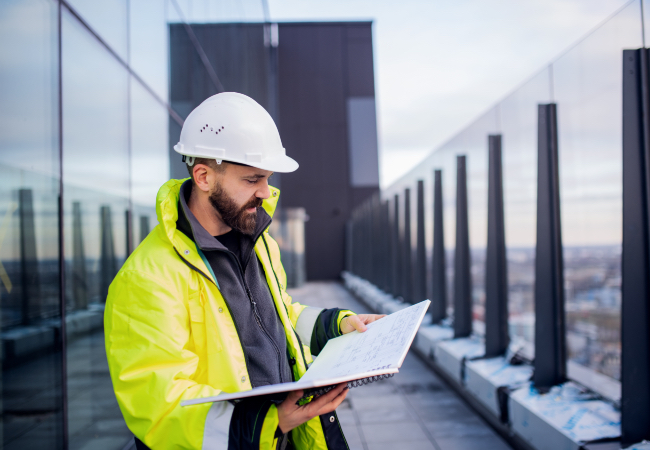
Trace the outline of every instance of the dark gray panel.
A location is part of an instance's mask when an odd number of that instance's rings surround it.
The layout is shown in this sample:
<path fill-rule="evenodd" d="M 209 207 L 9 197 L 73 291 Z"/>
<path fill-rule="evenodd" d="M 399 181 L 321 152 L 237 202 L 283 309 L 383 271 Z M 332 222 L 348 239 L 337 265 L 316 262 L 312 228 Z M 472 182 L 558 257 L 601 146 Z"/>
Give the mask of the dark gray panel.
<path fill-rule="evenodd" d="M 485 281 L 486 298 L 485 302 L 486 346 L 486 357 L 493 357 L 505 354 L 509 344 L 508 325 L 508 292 L 503 195 L 501 135 L 493 135 L 488 137 L 489 147 L 488 192 L 488 228 Z"/>
<path fill-rule="evenodd" d="M 647 49 L 623 51 L 623 233 L 622 256 L 622 353 L 621 376 L 622 391 L 621 400 L 621 427 L 623 448 L 644 440 L 650 440 L 650 386 L 647 382 L 650 378 L 650 289 L 648 275 L 650 268 L 649 246 L 650 240 L 648 234 L 650 227 L 647 190 L 650 185 L 648 166 L 650 162 L 650 120 L 647 115 L 650 109 L 648 88 L 649 84 Z"/>
<path fill-rule="evenodd" d="M 404 224 L 402 232 L 402 239 L 401 244 L 403 253 L 402 268 L 402 296 L 405 302 L 414 303 L 413 299 L 414 293 L 413 253 L 412 249 L 411 228 L 411 210 L 410 189 L 406 188 L 404 191 L 404 207 L 403 211 L 404 217 Z"/>
<path fill-rule="evenodd" d="M 305 206 L 310 217 L 306 227 L 306 254 L 308 279 L 335 279 L 343 269 L 344 255 L 343 243 L 344 224 L 353 207 L 360 204 L 378 191 L 378 187 L 351 188 L 350 177 L 347 118 L 347 87 L 350 75 L 347 69 L 346 24 L 299 24 L 279 24 L 279 45 L 278 49 L 279 69 L 280 126 L 282 139 L 288 153 L 300 163 L 299 170 L 291 174 L 283 175 L 283 206 Z"/>
<path fill-rule="evenodd" d="M 442 170 L 434 170 L 434 202 L 433 209 L 434 213 L 433 222 L 433 240 L 432 263 L 432 294 L 431 299 L 432 303 L 430 310 L 432 317 L 432 323 L 436 324 L 443 320 L 446 316 L 447 298 L 447 283 L 444 235 L 443 204 L 442 181 Z"/>
<path fill-rule="evenodd" d="M 557 117 L 555 104 L 538 105 L 538 176 L 536 257 L 535 264 L 535 356 L 533 381 L 537 389 L 543 392 L 566 380 L 566 332 L 564 322 L 564 284 L 559 191 Z"/>
<path fill-rule="evenodd" d="M 357 24 L 348 26 L 346 31 L 347 39 L 348 95 L 353 97 L 356 96 L 369 96 L 374 97 L 375 93 L 374 82 L 373 57 L 372 46 L 372 34 L 371 23 L 361 25 Z"/>
<path fill-rule="evenodd" d="M 470 337 L 472 331 L 472 290 L 471 267 L 471 257 L 469 241 L 467 184 L 466 155 L 457 156 L 456 227 L 456 239 L 454 259 L 454 338 Z"/>
<path fill-rule="evenodd" d="M 379 186 L 378 142 L 375 103 L 374 97 L 349 97 L 347 103 L 349 152 L 350 160 L 350 185 L 355 186 Z"/>
<path fill-rule="evenodd" d="M 416 212 L 416 252 L 414 272 L 415 279 L 414 294 L 414 303 L 427 299 L 427 263 L 426 256 L 425 221 L 424 180 L 418 180 L 417 185 Z"/>
<path fill-rule="evenodd" d="M 379 192 L 379 187 L 351 187 L 348 191 L 348 205 L 351 211 L 362 203 L 366 200 Z"/>

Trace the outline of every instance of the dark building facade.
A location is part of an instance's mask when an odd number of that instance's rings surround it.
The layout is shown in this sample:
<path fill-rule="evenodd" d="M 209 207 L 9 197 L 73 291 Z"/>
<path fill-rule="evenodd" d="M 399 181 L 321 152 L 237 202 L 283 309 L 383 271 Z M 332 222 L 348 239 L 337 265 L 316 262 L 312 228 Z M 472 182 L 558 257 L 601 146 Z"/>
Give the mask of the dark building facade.
<path fill-rule="evenodd" d="M 193 44 L 183 25 L 170 25 L 171 70 L 170 89 L 172 107 L 184 117 L 204 99 L 221 91 L 237 91 L 252 97 L 268 110 L 278 123 L 283 143 L 289 155 L 299 161 L 300 169 L 293 173 L 273 176 L 272 183 L 282 189 L 281 206 L 285 208 L 304 207 L 309 218 L 305 226 L 305 250 L 307 279 L 336 279 L 344 268 L 344 236 L 345 224 L 352 209 L 379 191 L 378 160 L 371 21 L 347 23 L 213 24 L 192 25 L 197 40 L 205 52 L 205 59 L 191 51 Z M 172 151 L 170 155 L 171 177 L 186 177 L 187 173 L 179 155 Z M 181 127 L 170 121 L 170 143 L 177 142 Z M 204 70 L 206 59 L 215 73 Z"/>

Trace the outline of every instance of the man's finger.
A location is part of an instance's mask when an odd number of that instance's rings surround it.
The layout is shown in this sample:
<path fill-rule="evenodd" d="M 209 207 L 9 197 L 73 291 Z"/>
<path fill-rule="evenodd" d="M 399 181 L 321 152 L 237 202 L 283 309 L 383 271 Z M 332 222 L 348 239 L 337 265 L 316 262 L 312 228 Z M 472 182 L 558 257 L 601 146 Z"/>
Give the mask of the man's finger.
<path fill-rule="evenodd" d="M 329 391 L 325 394 L 314 399 L 308 404 L 305 406 L 312 411 L 318 411 L 337 397 L 347 387 L 347 383 L 342 383 L 337 386 Z"/>
<path fill-rule="evenodd" d="M 349 316 L 349 322 L 357 332 L 363 332 L 367 330 L 367 328 L 359 316 Z"/>
<path fill-rule="evenodd" d="M 287 399 L 295 399 L 296 401 L 299 399 L 304 395 L 304 391 L 302 390 L 298 390 L 294 391 L 290 391 L 287 397 Z"/>
<path fill-rule="evenodd" d="M 343 389 L 340 393 L 329 402 L 324 405 L 318 410 L 317 415 L 327 414 L 335 410 L 342 402 L 346 397 L 350 389 Z"/>
<path fill-rule="evenodd" d="M 290 391 L 283 403 L 287 402 L 287 405 L 295 405 L 304 394 L 304 390 L 298 390 L 294 391 Z"/>

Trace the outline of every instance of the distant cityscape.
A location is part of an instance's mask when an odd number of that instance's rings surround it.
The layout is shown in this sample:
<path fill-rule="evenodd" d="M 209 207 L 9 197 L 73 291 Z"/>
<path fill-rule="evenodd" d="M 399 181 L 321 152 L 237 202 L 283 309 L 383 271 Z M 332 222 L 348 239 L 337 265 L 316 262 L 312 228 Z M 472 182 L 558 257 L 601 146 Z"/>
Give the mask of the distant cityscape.
<path fill-rule="evenodd" d="M 570 360 L 615 379 L 620 379 L 621 340 L 620 320 L 621 306 L 621 246 L 564 247 L 567 343 L 568 356 Z M 534 275 L 535 253 L 532 248 L 514 248 L 508 250 L 509 310 L 509 326 L 511 338 L 533 343 L 535 319 L 534 310 Z M 30 305 L 29 323 L 59 315 L 58 298 L 58 266 L 56 260 L 39 261 L 39 305 Z M 473 318 L 479 325 L 475 331 L 482 332 L 480 325 L 484 320 L 484 294 L 485 250 L 472 250 L 472 276 L 474 297 Z M 19 282 L 11 293 L 2 292 L 1 325 L 3 330 L 26 322 L 22 305 L 23 299 Z M 98 281 L 98 260 L 87 260 L 90 303 L 99 302 Z M 4 261 L 7 274 L 13 279 L 20 280 L 21 266 L 19 261 Z M 453 252 L 449 252 L 447 262 L 449 274 L 449 305 L 453 307 Z M 72 293 L 66 292 L 68 310 L 77 309 L 71 301 Z M 67 292 L 71 289 L 72 283 L 68 283 Z"/>
<path fill-rule="evenodd" d="M 570 360 L 615 379 L 620 380 L 621 338 L 621 245 L 614 246 L 564 247 L 564 266 L 566 310 L 567 349 Z M 508 249 L 509 311 L 510 336 L 533 343 L 535 322 L 534 307 L 534 287 L 535 251 L 531 248 Z M 485 294 L 484 290 L 485 250 L 472 250 L 472 275 L 474 287 L 474 320 L 483 322 Z"/>

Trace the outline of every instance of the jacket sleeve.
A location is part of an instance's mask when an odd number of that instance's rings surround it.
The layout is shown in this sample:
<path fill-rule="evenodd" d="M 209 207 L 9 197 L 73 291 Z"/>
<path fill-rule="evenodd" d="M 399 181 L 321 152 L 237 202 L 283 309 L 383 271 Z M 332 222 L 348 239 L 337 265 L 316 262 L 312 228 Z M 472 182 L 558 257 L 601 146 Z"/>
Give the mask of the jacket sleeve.
<path fill-rule="evenodd" d="M 244 407 L 237 407 L 228 402 L 217 402 L 184 407 L 179 404 L 183 400 L 216 395 L 221 391 L 208 385 L 194 381 L 200 358 L 194 353 L 188 308 L 182 300 L 187 293 L 176 291 L 176 284 L 167 280 L 157 280 L 134 270 L 122 270 L 110 287 L 105 312 L 105 343 L 110 372 L 117 400 L 128 428 L 151 449 L 227 449 L 232 432 L 231 421 L 234 414 L 242 415 Z M 240 448 L 273 448 L 277 426 L 277 410 L 270 404 L 263 410 L 257 409 L 257 427 L 253 427 L 257 438 Z"/>

